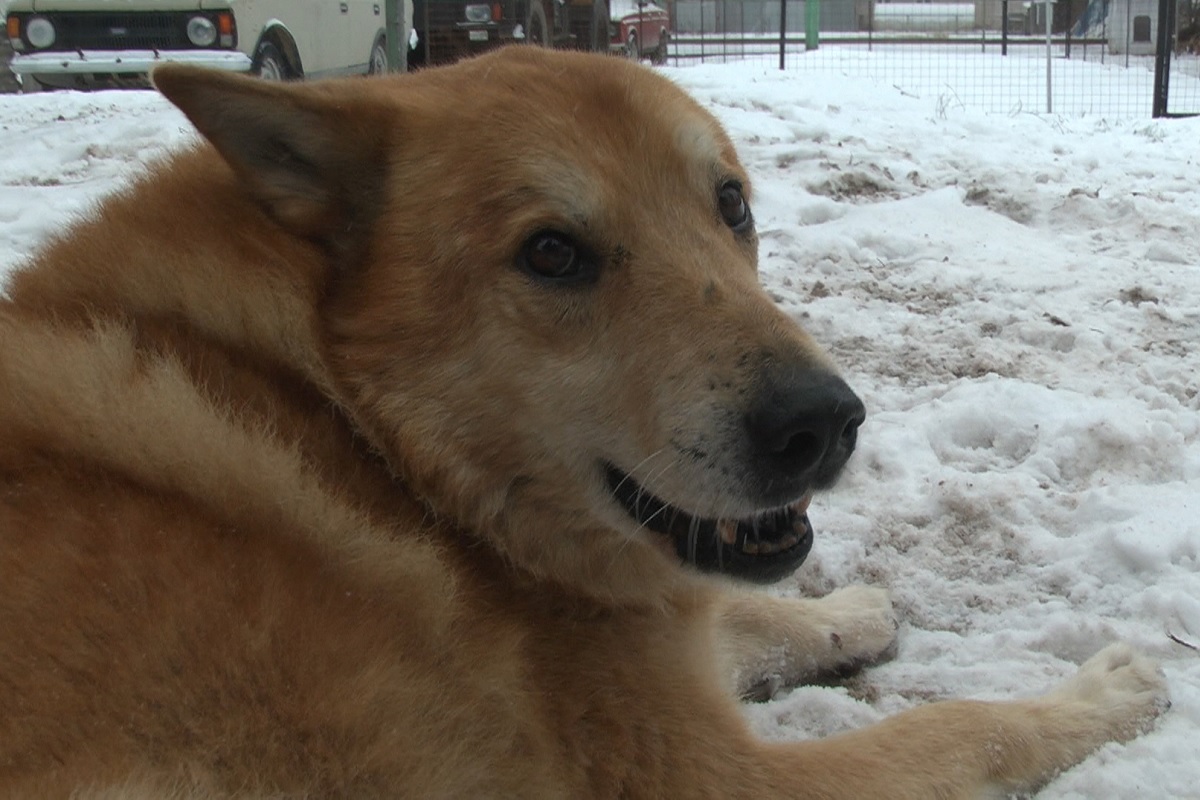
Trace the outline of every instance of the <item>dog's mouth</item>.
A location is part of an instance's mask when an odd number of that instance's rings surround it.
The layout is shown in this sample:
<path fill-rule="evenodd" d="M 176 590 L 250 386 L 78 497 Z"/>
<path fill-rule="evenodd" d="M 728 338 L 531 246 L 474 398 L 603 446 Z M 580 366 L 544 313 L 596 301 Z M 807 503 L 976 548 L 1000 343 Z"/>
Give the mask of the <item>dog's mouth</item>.
<path fill-rule="evenodd" d="M 763 583 L 774 582 L 794 572 L 806 558 L 813 544 L 814 532 L 807 515 L 811 494 L 785 506 L 737 519 L 696 517 L 656 497 L 642 488 L 633 478 L 611 465 L 606 465 L 606 478 L 614 498 L 640 526 L 670 538 L 676 552 L 684 562 L 702 571 L 720 573 L 750 581 Z"/>

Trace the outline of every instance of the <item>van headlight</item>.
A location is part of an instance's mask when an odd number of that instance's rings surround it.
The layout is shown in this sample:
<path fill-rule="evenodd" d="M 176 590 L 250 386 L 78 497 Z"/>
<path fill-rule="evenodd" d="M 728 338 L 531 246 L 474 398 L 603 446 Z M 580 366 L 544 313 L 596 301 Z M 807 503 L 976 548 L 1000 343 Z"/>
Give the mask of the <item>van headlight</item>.
<path fill-rule="evenodd" d="M 474 4 L 465 6 L 465 17 L 468 22 L 473 23 L 488 23 L 491 19 L 491 9 L 489 5 L 483 4 L 477 5 Z"/>
<path fill-rule="evenodd" d="M 36 16 L 29 18 L 25 25 L 25 36 L 31 46 L 40 49 L 46 48 L 54 44 L 56 37 L 56 32 L 52 23 L 45 17 Z"/>
<path fill-rule="evenodd" d="M 208 47 L 213 45 L 217 38 L 217 29 L 215 24 L 208 18 L 204 16 L 194 16 L 187 22 L 187 35 L 191 43 L 199 47 Z"/>

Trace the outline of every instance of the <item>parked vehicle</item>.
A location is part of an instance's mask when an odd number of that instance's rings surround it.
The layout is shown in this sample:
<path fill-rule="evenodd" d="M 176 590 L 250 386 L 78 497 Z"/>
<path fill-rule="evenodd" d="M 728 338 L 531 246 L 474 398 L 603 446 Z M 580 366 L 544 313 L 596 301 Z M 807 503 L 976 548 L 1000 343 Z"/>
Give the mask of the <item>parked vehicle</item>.
<path fill-rule="evenodd" d="M 7 33 L 15 54 L 10 65 L 26 92 L 47 88 L 83 88 L 97 86 L 146 85 L 149 70 L 163 61 L 186 62 L 225 70 L 256 73 L 270 80 L 387 71 L 385 12 L 381 0 L 122 0 L 8 0 Z M 412 20 L 411 0 L 407 19 Z"/>
<path fill-rule="evenodd" d="M 665 8 L 647 0 L 611 0 L 610 47 L 635 60 L 648 57 L 656 64 L 665 63 L 667 58 L 670 23 L 669 14 Z"/>
<path fill-rule="evenodd" d="M 554 0 L 416 0 L 415 15 L 417 46 L 411 63 L 415 65 L 445 63 L 506 44 L 518 43 L 605 52 L 624 52 L 666 60 L 666 33 L 670 28 L 668 13 L 661 6 L 643 0 Z M 631 37 L 634 50 L 630 51 Z"/>

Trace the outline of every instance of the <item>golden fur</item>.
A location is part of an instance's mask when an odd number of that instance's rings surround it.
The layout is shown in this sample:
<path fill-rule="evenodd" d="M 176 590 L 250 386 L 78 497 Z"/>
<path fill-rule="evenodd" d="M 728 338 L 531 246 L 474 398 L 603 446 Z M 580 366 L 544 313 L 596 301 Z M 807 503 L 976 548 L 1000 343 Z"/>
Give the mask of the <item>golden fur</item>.
<path fill-rule="evenodd" d="M 597 463 L 615 463 L 676 506 L 720 518 L 759 513 L 730 471 L 729 433 L 720 423 L 773 362 L 827 373 L 821 352 L 758 288 L 754 237 L 721 222 L 715 193 L 723 180 L 751 186 L 719 124 L 662 76 L 615 59 L 514 48 L 448 68 L 395 78 L 279 86 L 177 66 L 160 69 L 155 82 L 211 142 L 178 154 L 49 244 L 10 281 L 0 311 L 0 787 L 3 797 L 826 798 L 959 798 L 1041 782 L 1106 741 L 1133 737 L 1161 710 L 1166 691 L 1154 665 L 1120 645 L 1105 650 L 1059 691 L 1024 703 L 935 703 L 867 729 L 813 743 L 763 743 L 746 729 L 735 700 L 772 675 L 789 683 L 873 661 L 893 647 L 896 626 L 884 591 L 855 587 L 804 602 L 763 596 L 683 565 L 663 536 L 640 527 L 614 499 Z M 601 262 L 599 278 L 584 286 L 546 285 L 517 267 L 524 243 L 539 230 L 569 230 Z"/>

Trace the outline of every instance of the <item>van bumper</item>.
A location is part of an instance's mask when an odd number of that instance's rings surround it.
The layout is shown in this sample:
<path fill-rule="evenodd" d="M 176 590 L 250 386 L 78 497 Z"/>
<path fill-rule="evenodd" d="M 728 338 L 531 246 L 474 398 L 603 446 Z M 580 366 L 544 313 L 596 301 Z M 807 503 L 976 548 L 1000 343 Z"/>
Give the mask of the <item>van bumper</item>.
<path fill-rule="evenodd" d="M 238 51 L 186 50 L 182 51 L 154 50 L 133 50 L 111 51 L 82 50 L 70 52 L 47 52 L 13 55 L 9 68 L 23 81 L 32 77 L 50 86 L 69 86 L 77 83 L 125 83 L 144 78 L 155 67 L 164 63 L 182 63 L 235 72 L 249 72 L 252 65 L 250 57 Z"/>

